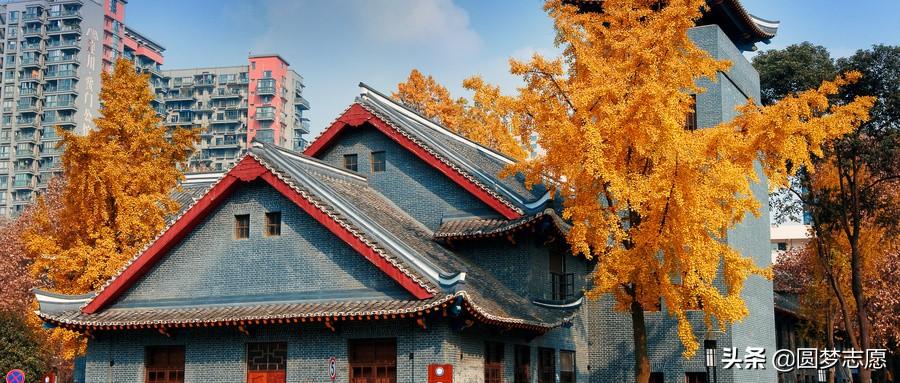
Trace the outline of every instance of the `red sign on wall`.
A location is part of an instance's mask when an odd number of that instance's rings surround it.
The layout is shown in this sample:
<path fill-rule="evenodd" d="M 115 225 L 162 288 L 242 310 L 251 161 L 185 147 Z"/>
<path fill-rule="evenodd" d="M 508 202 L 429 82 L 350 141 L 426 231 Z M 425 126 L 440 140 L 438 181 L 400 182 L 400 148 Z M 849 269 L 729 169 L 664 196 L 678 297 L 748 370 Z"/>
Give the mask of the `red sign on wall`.
<path fill-rule="evenodd" d="M 453 383 L 453 366 L 450 364 L 430 364 L 428 367 L 428 383 Z"/>

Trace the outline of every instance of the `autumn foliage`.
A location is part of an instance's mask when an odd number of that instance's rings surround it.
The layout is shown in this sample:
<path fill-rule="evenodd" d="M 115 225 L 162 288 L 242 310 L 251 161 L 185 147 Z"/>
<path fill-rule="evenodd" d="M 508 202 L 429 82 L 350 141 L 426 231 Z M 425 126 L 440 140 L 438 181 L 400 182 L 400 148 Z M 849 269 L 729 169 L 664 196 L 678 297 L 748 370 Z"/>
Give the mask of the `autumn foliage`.
<path fill-rule="evenodd" d="M 786 184 L 788 176 L 810 161 L 810 155 L 821 155 L 823 143 L 847 133 L 866 120 L 873 98 L 861 97 L 842 104 L 833 104 L 830 98 L 859 78 L 859 73 L 848 73 L 811 90 L 790 96 L 773 105 L 762 107 L 750 99 L 731 121 L 697 130 L 685 129 L 685 120 L 694 107 L 694 95 L 702 94 L 701 80 L 715 81 L 719 72 L 727 71 L 731 63 L 716 59 L 690 41 L 686 31 L 694 25 L 707 3 L 703 0 L 669 1 L 662 7 L 655 1 L 604 0 L 602 12 L 583 12 L 558 0 L 550 0 L 544 6 L 554 20 L 558 43 L 565 49 L 562 57 L 549 59 L 537 54 L 529 61 L 511 60 L 511 72 L 526 82 L 515 97 L 504 98 L 504 109 L 513 116 L 503 121 L 524 142 L 535 136 L 542 153 L 507 170 L 524 173 L 529 183 L 547 183 L 563 195 L 564 217 L 574 225 L 567 239 L 574 251 L 598 260 L 590 297 L 613 293 L 621 310 L 631 312 L 635 333 L 635 365 L 638 382 L 650 379 L 643 311 L 663 302 L 665 311 L 678 320 L 678 332 L 688 358 L 695 353 L 699 345 L 686 311 L 701 308 L 710 327 L 727 325 L 745 317 L 748 312 L 741 296 L 744 281 L 752 274 L 768 276 L 768 272 L 727 244 L 727 231 L 750 215 L 758 215 L 760 206 L 751 186 L 767 180 L 772 189 Z"/>
<path fill-rule="evenodd" d="M 513 98 L 502 94 L 499 87 L 487 84 L 477 76 L 466 79 L 463 83 L 463 87 L 473 92 L 472 102 L 462 98 L 452 99 L 448 90 L 430 76 L 425 76 L 414 68 L 405 82 L 399 84 L 393 97 L 425 116 L 438 122 L 457 133 L 483 145 L 519 160 L 524 159 L 528 153 L 514 134 L 515 129 L 520 120 L 515 112 Z"/>
<path fill-rule="evenodd" d="M 103 73 L 102 83 L 100 117 L 94 120 L 96 128 L 83 137 L 60 130 L 65 148 L 62 161 L 67 182 L 62 193 L 62 204 L 56 208 L 43 205 L 25 236 L 27 249 L 35 259 L 31 269 L 34 275 L 45 280 L 52 289 L 64 293 L 83 293 L 97 289 L 114 274 L 162 229 L 167 215 L 177 212 L 178 204 L 169 195 L 183 175 L 176 165 L 186 160 L 197 137 L 197 132 L 183 129 L 167 130 L 150 104 L 153 97 L 146 74 L 135 73 L 132 62 L 122 59 L 116 63 L 114 73 Z"/>

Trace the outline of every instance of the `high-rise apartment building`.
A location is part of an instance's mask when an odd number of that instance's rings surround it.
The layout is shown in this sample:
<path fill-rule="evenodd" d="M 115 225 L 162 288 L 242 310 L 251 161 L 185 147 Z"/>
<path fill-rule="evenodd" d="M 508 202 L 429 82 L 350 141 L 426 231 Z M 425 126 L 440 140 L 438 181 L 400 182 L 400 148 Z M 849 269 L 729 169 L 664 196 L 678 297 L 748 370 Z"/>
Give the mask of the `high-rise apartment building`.
<path fill-rule="evenodd" d="M 309 132 L 309 120 L 303 117 L 303 112 L 309 108 L 309 103 L 303 96 L 303 79 L 281 56 L 274 54 L 250 55 L 247 65 L 222 67 L 164 70 L 162 82 L 156 87 L 156 92 L 164 102 L 164 117 L 166 126 L 200 127 L 201 139 L 197 151 L 191 159 L 189 165 L 192 170 L 222 170 L 233 164 L 247 149 L 248 143 L 254 139 L 296 150 L 302 150 L 306 144 L 303 136 Z"/>
<path fill-rule="evenodd" d="M 147 61 L 156 61 L 157 67 L 162 61 L 162 48 L 136 33 L 127 31 L 124 25 L 125 0 L 20 0 L 0 4 L 0 42 L 2 91 L 0 97 L 0 216 L 15 215 L 34 200 L 35 193 L 45 187 L 49 178 L 60 171 L 60 150 L 55 147 L 61 138 L 56 134 L 55 126 L 83 135 L 92 128 L 92 119 L 98 115 L 101 72 L 110 68 L 128 46 L 145 67 L 152 67 Z"/>

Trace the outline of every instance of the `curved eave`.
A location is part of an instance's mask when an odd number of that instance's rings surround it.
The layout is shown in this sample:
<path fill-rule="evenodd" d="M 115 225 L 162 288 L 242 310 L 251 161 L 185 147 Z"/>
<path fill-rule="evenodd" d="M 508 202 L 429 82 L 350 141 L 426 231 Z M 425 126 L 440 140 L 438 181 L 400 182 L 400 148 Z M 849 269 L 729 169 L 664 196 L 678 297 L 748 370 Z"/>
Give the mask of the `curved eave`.
<path fill-rule="evenodd" d="M 259 315 L 219 319 L 165 320 L 106 321 L 66 318 L 65 315 L 51 314 L 39 310 L 34 313 L 47 324 L 81 332 L 125 330 L 156 329 L 162 331 L 179 328 L 222 327 L 234 327 L 252 325 L 300 324 L 322 322 L 329 326 L 343 322 L 356 322 L 377 320 L 424 319 L 426 315 L 442 311 L 448 308 L 458 297 L 462 297 L 462 306 L 475 320 L 483 324 L 508 329 L 518 329 L 544 333 L 554 328 L 571 324 L 571 315 L 555 323 L 544 323 L 537 321 L 508 317 L 491 313 L 475 303 L 464 290 L 458 293 L 431 300 L 417 307 L 394 310 L 347 311 L 331 312 L 327 311 L 297 314 Z"/>
<path fill-rule="evenodd" d="M 719 26 L 741 50 L 753 50 L 756 42 L 767 42 L 776 35 L 780 22 L 764 19 L 750 14 L 738 0 L 708 0 L 709 6 L 702 19 L 698 21 L 698 25 L 705 25 L 714 24 Z"/>

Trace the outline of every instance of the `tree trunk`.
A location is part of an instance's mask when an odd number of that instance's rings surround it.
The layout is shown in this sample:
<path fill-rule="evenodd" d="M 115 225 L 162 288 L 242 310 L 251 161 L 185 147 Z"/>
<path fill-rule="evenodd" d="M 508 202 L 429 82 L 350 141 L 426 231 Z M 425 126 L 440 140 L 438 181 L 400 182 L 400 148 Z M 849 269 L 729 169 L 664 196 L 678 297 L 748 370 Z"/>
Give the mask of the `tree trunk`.
<path fill-rule="evenodd" d="M 861 257 L 858 246 L 858 234 L 855 238 L 851 237 L 851 287 L 853 296 L 856 303 L 856 316 L 858 324 L 859 332 L 860 350 L 866 350 L 870 348 L 870 326 L 862 284 Z M 864 368 L 860 368 L 859 373 L 861 383 L 869 383 L 871 380 L 871 371 Z"/>
<path fill-rule="evenodd" d="M 834 339 L 834 317 L 832 308 L 829 304 L 829 308 L 826 314 L 826 347 L 831 350 L 835 350 Z M 827 378 L 827 383 L 835 383 L 835 369 L 831 369 L 828 373 Z"/>
<path fill-rule="evenodd" d="M 642 305 L 638 302 L 636 297 L 632 294 L 632 301 L 630 306 L 631 312 L 633 332 L 635 371 L 635 383 L 649 383 L 650 375 L 650 365 L 648 353 L 646 325 L 644 315 L 644 311 Z"/>

